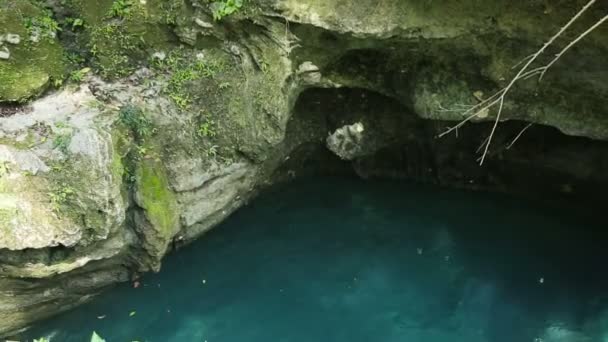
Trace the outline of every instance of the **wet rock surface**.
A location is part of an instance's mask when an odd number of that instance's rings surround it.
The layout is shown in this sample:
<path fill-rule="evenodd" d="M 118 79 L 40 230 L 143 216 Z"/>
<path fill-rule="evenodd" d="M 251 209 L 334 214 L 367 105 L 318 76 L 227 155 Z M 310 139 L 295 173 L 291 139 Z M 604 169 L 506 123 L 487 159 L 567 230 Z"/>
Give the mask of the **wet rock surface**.
<path fill-rule="evenodd" d="M 11 54 L 0 62 L 0 308 L 0 336 L 70 307 L 115 282 L 127 280 L 130 274 L 160 269 L 163 255 L 197 238 L 249 201 L 261 187 L 311 172 L 354 173 L 362 177 L 405 178 L 460 187 L 522 193 L 548 193 L 597 204 L 595 195 L 608 189 L 608 113 L 605 106 L 608 92 L 605 58 L 608 54 L 607 27 L 600 27 L 555 65 L 541 83 L 531 79 L 520 82 L 504 102 L 505 109 L 484 168 L 478 166 L 479 149 L 491 130 L 497 111 L 489 110 L 441 140 L 436 137 L 464 118 L 463 113 L 504 86 L 513 75 L 512 67 L 544 43 L 585 3 L 581 0 L 558 6 L 543 2 L 501 1 L 480 5 L 475 1 L 448 1 L 440 5 L 415 1 L 331 1 L 259 0 L 220 21 L 214 21 L 212 9 L 203 1 L 150 1 L 134 4 L 128 17 L 108 17 L 112 2 L 79 0 L 67 7 L 54 2 L 45 7 L 26 0 L 0 2 L 0 18 L 9 24 L 0 33 Z M 61 31 L 39 24 L 28 27 L 14 12 L 19 10 L 36 24 L 71 17 L 83 18 L 84 27 L 72 24 Z M 84 65 L 76 65 L 66 87 L 64 51 L 87 58 Z M 605 4 L 597 4 L 575 29 L 586 29 L 608 10 Z M 556 52 L 568 42 L 557 41 Z"/>

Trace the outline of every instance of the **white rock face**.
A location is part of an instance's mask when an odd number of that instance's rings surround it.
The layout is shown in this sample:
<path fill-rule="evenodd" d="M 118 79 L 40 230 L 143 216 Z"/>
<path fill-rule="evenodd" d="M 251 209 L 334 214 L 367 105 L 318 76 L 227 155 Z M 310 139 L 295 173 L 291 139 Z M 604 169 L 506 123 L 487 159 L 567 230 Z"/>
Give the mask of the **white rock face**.
<path fill-rule="evenodd" d="M 0 118 L 0 138 L 7 142 L 13 141 L 12 145 L 0 144 L 0 163 L 3 167 L 0 178 L 0 249 L 16 250 L 37 249 L 62 245 L 69 247 L 80 244 L 85 237 L 87 242 L 104 239 L 121 225 L 125 216 L 125 208 L 120 191 L 122 179 L 117 179 L 112 170 L 114 154 L 111 135 L 94 121 L 100 112 L 84 104 L 95 99 L 87 88 L 75 92 L 65 91 L 54 94 L 33 103 L 29 108 L 9 117 Z"/>
<path fill-rule="evenodd" d="M 365 130 L 362 123 L 355 123 L 353 124 L 344 126 L 338 129 L 326 139 L 326 143 L 328 148 L 342 159 L 347 160 L 352 160 L 362 155 L 365 149 L 363 145 L 363 134 Z"/>
<path fill-rule="evenodd" d="M 0 59 L 4 59 L 5 60 L 10 58 L 10 52 L 8 48 L 6 47 L 0 46 Z"/>
<path fill-rule="evenodd" d="M 14 45 L 21 43 L 21 39 L 19 35 L 17 34 L 8 33 L 2 38 L 4 38 L 3 40 L 11 44 L 15 44 Z"/>

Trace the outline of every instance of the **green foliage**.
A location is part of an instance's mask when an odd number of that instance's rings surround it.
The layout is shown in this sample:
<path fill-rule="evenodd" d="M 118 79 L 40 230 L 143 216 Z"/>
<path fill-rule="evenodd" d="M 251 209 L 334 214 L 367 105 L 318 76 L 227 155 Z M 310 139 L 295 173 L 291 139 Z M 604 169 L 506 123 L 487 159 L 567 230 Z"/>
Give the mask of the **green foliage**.
<path fill-rule="evenodd" d="M 119 112 L 119 121 L 123 124 L 134 134 L 137 141 L 142 142 L 146 138 L 155 132 L 152 122 L 146 117 L 143 111 L 139 108 L 135 106 L 131 105 L 126 105 L 121 108 Z"/>
<path fill-rule="evenodd" d="M 74 197 L 75 191 L 72 187 L 62 182 L 57 188 L 47 194 L 50 200 L 52 208 L 55 212 L 59 212 L 60 207 L 66 204 Z"/>
<path fill-rule="evenodd" d="M 65 154 L 66 153 L 68 152 L 68 148 L 70 144 L 72 136 L 72 134 L 70 133 L 64 133 L 56 135 L 53 141 L 53 147 L 58 149 Z"/>
<path fill-rule="evenodd" d="M 50 11 L 44 9 L 42 4 L 33 1 L 17 0 L 0 0 L 0 35 L 7 33 L 14 33 L 20 36 L 21 41 L 18 45 L 10 46 L 10 59 L 0 61 L 0 102 L 24 102 L 30 98 L 43 92 L 54 79 L 60 78 L 65 72 L 65 67 L 63 59 L 63 46 L 54 38 L 59 28 L 58 23 L 54 20 Z"/>
<path fill-rule="evenodd" d="M 175 1 L 164 1 L 160 4 L 163 15 L 163 20 L 165 24 L 170 25 L 176 25 L 177 23 L 177 14 L 180 8 L 181 8 L 179 3 Z"/>
<path fill-rule="evenodd" d="M 140 49 L 144 44 L 141 38 L 128 32 L 123 26 L 118 23 L 108 23 L 93 28 L 91 32 L 91 38 L 89 44 L 90 51 L 93 56 L 102 75 L 110 78 L 126 76 L 135 69 L 135 65 L 140 57 Z"/>
<path fill-rule="evenodd" d="M 214 159 L 216 159 L 218 155 L 218 151 L 219 147 L 217 145 L 213 145 L 206 149 L 204 152 L 207 158 Z"/>
<path fill-rule="evenodd" d="M 211 120 L 206 119 L 205 121 L 200 124 L 197 131 L 197 135 L 200 137 L 214 137 L 216 136 L 215 127 L 215 122 Z"/>
<path fill-rule="evenodd" d="M 216 0 L 211 2 L 211 9 L 213 14 L 214 20 L 219 21 L 226 17 L 235 13 L 240 10 L 243 6 L 243 0 Z"/>
<path fill-rule="evenodd" d="M 64 21 L 66 25 L 68 25 L 70 26 L 72 30 L 76 30 L 76 29 L 84 27 L 84 20 L 80 18 L 78 18 L 66 17 Z"/>
<path fill-rule="evenodd" d="M 152 66 L 158 70 L 170 74 L 170 76 L 167 87 L 164 89 L 166 93 L 180 109 L 184 110 L 189 109 L 193 101 L 191 96 L 188 92 L 188 83 L 202 78 L 213 77 L 225 67 L 220 63 L 205 60 L 201 58 L 192 58 L 192 56 L 187 56 L 183 49 L 176 49 L 163 59 L 155 58 L 152 62 Z"/>
<path fill-rule="evenodd" d="M 24 19 L 24 23 L 27 30 L 29 36 L 34 37 L 54 39 L 57 32 L 62 30 L 59 24 L 53 19 L 51 10 L 44 10 L 41 15 L 31 18 L 29 17 Z"/>
<path fill-rule="evenodd" d="M 77 83 L 81 82 L 83 78 L 90 70 L 91 69 L 87 67 L 82 69 L 74 71 L 70 74 L 70 80 Z"/>
<path fill-rule="evenodd" d="M 151 153 L 150 149 L 150 145 L 146 143 L 146 139 L 156 132 L 153 123 L 146 117 L 144 112 L 138 107 L 132 105 L 122 106 L 119 112 L 119 122 L 126 127 L 133 136 L 134 140 L 134 144 L 130 146 L 122 163 L 124 167 L 123 172 L 124 181 L 129 184 L 134 184 L 136 180 L 136 171 L 137 165 L 144 157 Z"/>
<path fill-rule="evenodd" d="M 107 16 L 111 17 L 126 18 L 130 16 L 132 12 L 133 3 L 132 0 L 114 0 L 110 9 Z"/>

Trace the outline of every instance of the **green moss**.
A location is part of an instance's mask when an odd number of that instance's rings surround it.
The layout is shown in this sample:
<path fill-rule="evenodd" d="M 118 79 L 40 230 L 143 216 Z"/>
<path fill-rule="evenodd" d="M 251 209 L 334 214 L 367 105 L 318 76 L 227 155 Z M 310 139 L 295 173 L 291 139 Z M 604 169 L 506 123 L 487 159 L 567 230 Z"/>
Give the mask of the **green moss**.
<path fill-rule="evenodd" d="M 18 149 L 22 150 L 26 150 L 36 145 L 39 141 L 37 135 L 29 131 L 26 136 L 22 139 L 18 140 L 13 137 L 4 137 L 0 138 L 0 144 L 12 146 Z"/>
<path fill-rule="evenodd" d="M 84 20 L 85 24 L 92 27 L 100 25 L 105 19 L 113 3 L 113 0 L 64 0 L 69 3 L 67 5 L 78 14 L 78 16 Z"/>
<path fill-rule="evenodd" d="M 108 78 L 124 77 L 132 72 L 141 64 L 147 60 L 147 56 L 152 52 L 170 48 L 173 44 L 175 39 L 169 26 L 171 22 L 175 22 L 177 15 L 184 8 L 183 1 L 173 0 L 151 0 L 143 4 L 139 1 L 113 0 L 70 0 L 72 8 L 76 14 L 83 18 L 86 27 L 85 34 L 88 38 L 87 46 L 92 56 L 92 63 L 101 74 Z"/>
<path fill-rule="evenodd" d="M 53 79 L 62 79 L 65 72 L 65 65 L 63 61 L 63 49 L 55 37 L 49 36 L 49 32 L 41 32 L 41 39 L 37 43 L 29 40 L 32 25 L 36 26 L 37 22 L 43 23 L 52 21 L 46 11 L 25 0 L 5 0 L 0 2 L 0 35 L 8 33 L 18 34 L 21 38 L 21 42 L 16 45 L 7 44 L 11 54 L 9 60 L 0 60 L 0 101 L 24 101 L 43 92 Z M 36 29 L 43 29 L 48 28 L 44 25 Z"/>
<path fill-rule="evenodd" d="M 15 217 L 17 209 L 10 209 L 0 208 L 0 228 L 5 228 L 9 227 L 9 224 L 11 220 Z"/>
<path fill-rule="evenodd" d="M 119 152 L 118 144 L 117 142 L 113 142 L 113 148 L 112 157 L 111 170 L 112 176 L 116 179 L 122 179 L 124 175 L 125 169 L 122 160 L 122 158 Z"/>
<path fill-rule="evenodd" d="M 189 109 L 193 102 L 193 98 L 197 95 L 190 86 L 193 82 L 205 78 L 212 78 L 225 69 L 224 60 L 211 58 L 200 59 L 192 55 L 192 51 L 184 48 L 172 50 L 164 60 L 153 60 L 152 64 L 156 70 L 169 75 L 168 84 L 164 90 L 167 95 L 180 109 L 184 110 Z"/>
<path fill-rule="evenodd" d="M 95 65 L 103 75 L 110 78 L 126 76 L 134 70 L 138 63 L 143 57 L 141 51 L 143 44 L 138 37 L 128 32 L 123 25 L 115 23 L 109 23 L 93 28 L 91 32 L 91 39 L 89 45 L 92 54 L 95 58 Z"/>
<path fill-rule="evenodd" d="M 178 224 L 177 207 L 177 202 L 174 194 L 170 189 L 166 173 L 162 164 L 152 159 L 144 159 L 138 164 L 137 171 L 137 181 L 136 181 L 138 197 L 147 217 L 150 222 L 160 234 L 159 238 L 162 243 L 168 243 L 172 236 Z"/>

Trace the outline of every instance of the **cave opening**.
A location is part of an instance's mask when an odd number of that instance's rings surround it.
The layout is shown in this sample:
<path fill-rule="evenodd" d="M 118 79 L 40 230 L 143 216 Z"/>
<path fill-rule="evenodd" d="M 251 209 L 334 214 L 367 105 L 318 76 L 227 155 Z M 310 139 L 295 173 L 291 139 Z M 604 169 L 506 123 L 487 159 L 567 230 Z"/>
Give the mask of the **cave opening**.
<path fill-rule="evenodd" d="M 478 122 L 463 126 L 457 133 L 441 138 L 437 136 L 455 122 L 419 118 L 405 102 L 369 89 L 344 87 L 340 88 L 310 88 L 303 91 L 296 102 L 287 132 L 293 142 L 295 155 L 303 154 L 292 163 L 287 162 L 281 170 L 302 167 L 298 164 L 303 159 L 308 171 L 303 173 L 347 174 L 366 179 L 395 179 L 410 180 L 452 187 L 503 192 L 541 199 L 556 198 L 578 205 L 596 207 L 608 189 L 608 165 L 604 156 L 608 154 L 608 143 L 581 137 L 569 136 L 552 127 L 515 120 L 503 122 L 494 139 L 495 143 L 487 162 L 483 166 L 479 165 L 480 143 L 492 128 L 492 122 Z M 328 138 L 339 129 L 359 122 L 364 127 L 360 141 L 338 143 L 356 151 L 347 159 L 339 156 L 340 151 L 332 150 Z"/>

